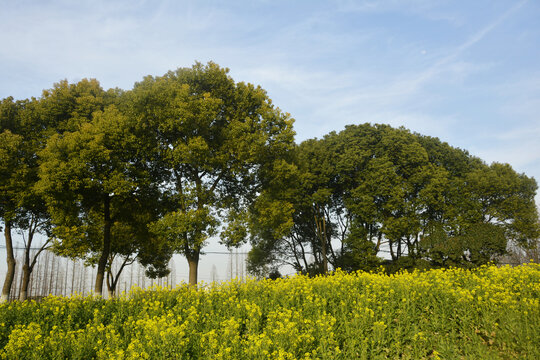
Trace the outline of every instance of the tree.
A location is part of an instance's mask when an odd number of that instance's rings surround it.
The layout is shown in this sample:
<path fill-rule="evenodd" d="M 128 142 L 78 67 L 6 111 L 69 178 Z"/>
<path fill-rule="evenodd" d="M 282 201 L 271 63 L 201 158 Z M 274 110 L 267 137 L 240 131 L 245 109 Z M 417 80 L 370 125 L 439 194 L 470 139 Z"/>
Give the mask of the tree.
<path fill-rule="evenodd" d="M 15 273 L 15 268 L 16 264 L 13 250 L 12 231 L 12 227 L 17 215 L 17 206 L 19 191 L 22 186 L 19 175 L 24 174 L 25 169 L 21 164 L 21 157 L 18 153 L 19 146 L 22 141 L 21 137 L 12 133 L 7 129 L 0 134 L 0 213 L 4 226 L 4 230 L 7 258 L 7 269 L 6 276 L 2 290 L 1 301 L 7 301 L 9 297 Z"/>
<path fill-rule="evenodd" d="M 45 126 L 42 122 L 38 99 L 33 99 L 30 101 L 25 101 L 20 113 L 21 134 L 23 139 L 21 146 L 24 153 L 23 157 L 27 170 L 25 180 L 25 187 L 20 198 L 20 204 L 21 208 L 20 215 L 16 224 L 23 239 L 24 246 L 24 250 L 22 271 L 23 275 L 19 298 L 22 301 L 26 300 L 28 293 L 28 288 L 33 270 L 41 253 L 48 248 L 50 241 L 50 218 L 47 209 L 44 197 L 36 191 L 35 186 L 39 178 L 38 173 L 38 153 L 43 147 L 46 140 L 47 133 L 51 130 L 49 126 Z M 38 234 L 45 236 L 45 239 L 39 244 L 36 252 L 32 254 L 32 250 L 36 243 L 35 239 Z"/>
<path fill-rule="evenodd" d="M 97 296 L 101 296 L 106 271 L 114 254 L 126 254 L 125 249 L 119 246 L 120 243 L 132 245 L 115 235 L 128 209 L 138 209 L 143 206 L 136 203 L 148 198 L 152 188 L 148 170 L 146 166 L 144 136 L 137 127 L 137 120 L 126 116 L 113 104 L 103 110 L 93 112 L 89 122 L 84 121 L 75 126 L 76 130 L 53 135 L 49 139 L 45 148 L 40 154 L 41 159 L 39 189 L 46 197 L 54 228 L 55 252 L 66 256 L 86 258 L 87 262 L 97 264 L 97 270 L 94 291 Z M 134 250 L 130 247 L 128 253 Z"/>
<path fill-rule="evenodd" d="M 20 290 L 20 300 L 25 300 L 31 273 L 39 255 L 47 245 L 47 240 L 43 243 L 38 251 L 32 256 L 31 251 L 35 235 L 39 233 L 46 235 L 49 227 L 48 216 L 43 198 L 36 193 L 33 187 L 37 179 L 37 152 L 43 139 L 43 133 L 35 109 L 37 101 L 34 99 L 14 102 L 11 97 L 3 100 L 0 106 L 0 166 L 0 211 L 5 233 L 8 268 L 3 290 L 3 300 L 8 299 L 15 267 L 15 260 L 13 256 L 12 229 L 18 229 L 24 240 L 24 251 L 22 269 L 22 282 Z"/>
<path fill-rule="evenodd" d="M 297 166 L 283 160 L 273 164 L 271 171 L 267 171 L 266 179 L 258 197 L 250 207 L 249 212 L 249 224 L 252 248 L 248 254 L 247 265 L 248 272 L 260 278 L 265 278 L 271 273 L 277 271 L 280 265 L 290 265 L 298 272 L 307 271 L 308 265 L 307 255 L 309 240 L 296 237 L 294 226 L 301 223 L 294 221 L 294 216 L 298 213 L 295 207 L 302 196 L 302 175 Z"/>
<path fill-rule="evenodd" d="M 197 63 L 191 68 L 182 68 L 159 77 L 148 77 L 134 87 L 133 96 L 138 115 L 142 122 L 152 124 L 158 146 L 158 157 L 168 176 L 163 186 L 163 217 L 152 225 L 152 232 L 167 239 L 175 251 L 186 256 L 189 266 L 189 284 L 196 285 L 199 258 L 207 239 L 223 230 L 222 241 L 232 247 L 245 240 L 245 226 L 233 220 L 237 216 L 242 217 L 246 207 L 256 193 L 264 166 L 289 148 L 293 142 L 292 119 L 273 106 L 265 91 L 250 84 L 235 83 L 228 73 L 228 69 L 224 69 L 213 63 L 203 64 Z"/>
<path fill-rule="evenodd" d="M 274 164 L 270 178 L 251 210 L 252 246 L 248 259 L 248 270 L 260 277 L 264 277 L 281 265 L 290 265 L 298 271 L 314 275 L 328 272 L 329 264 L 334 268 L 343 266 L 344 239 L 347 235 L 350 224 L 348 215 L 345 210 L 340 186 L 336 181 L 338 175 L 334 150 L 327 141 L 309 140 L 299 145 L 291 155 L 289 160 Z"/>
<path fill-rule="evenodd" d="M 21 149 L 24 153 L 23 158 L 27 168 L 24 190 L 20 191 L 22 195 L 19 202 L 20 210 L 16 226 L 23 237 L 24 244 L 23 277 L 19 300 L 26 300 L 27 290 L 31 275 L 39 255 L 48 247 L 51 240 L 50 233 L 50 220 L 44 198 L 34 187 L 38 180 L 38 153 L 45 146 L 48 137 L 55 133 L 62 133 L 70 129 L 74 129 L 83 122 L 90 121 L 92 113 L 97 110 L 103 110 L 106 103 L 112 101 L 118 94 L 119 90 L 112 90 L 106 93 L 101 88 L 96 80 L 84 79 L 77 83 L 71 84 L 64 80 L 58 83 L 50 90 L 44 90 L 41 98 L 16 102 L 19 106 L 18 117 L 18 132 L 22 137 Z M 30 255 L 35 236 L 39 233 L 46 236 L 45 241 L 41 243 L 36 253 Z"/>

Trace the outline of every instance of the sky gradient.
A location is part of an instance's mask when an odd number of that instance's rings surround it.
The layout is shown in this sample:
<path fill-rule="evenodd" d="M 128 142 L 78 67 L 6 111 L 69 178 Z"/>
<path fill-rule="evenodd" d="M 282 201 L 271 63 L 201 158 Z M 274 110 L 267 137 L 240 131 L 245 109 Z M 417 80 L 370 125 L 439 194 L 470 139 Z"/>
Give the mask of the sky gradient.
<path fill-rule="evenodd" d="M 42 90 L 65 78 L 71 82 L 86 78 L 97 78 L 104 88 L 117 87 L 129 89 L 146 75 L 161 75 L 170 70 L 212 60 L 229 69 L 233 79 L 261 85 L 276 105 L 295 119 L 296 141 L 323 136 L 331 131 L 341 131 L 346 124 L 383 123 L 439 138 L 453 146 L 462 148 L 490 163 L 495 161 L 509 163 L 518 172 L 540 179 L 540 23 L 540 1 L 437 1 L 421 0 L 399 1 L 171 1 L 14 1 L 0 0 L 0 98 L 12 96 L 18 99 L 40 96 Z"/>

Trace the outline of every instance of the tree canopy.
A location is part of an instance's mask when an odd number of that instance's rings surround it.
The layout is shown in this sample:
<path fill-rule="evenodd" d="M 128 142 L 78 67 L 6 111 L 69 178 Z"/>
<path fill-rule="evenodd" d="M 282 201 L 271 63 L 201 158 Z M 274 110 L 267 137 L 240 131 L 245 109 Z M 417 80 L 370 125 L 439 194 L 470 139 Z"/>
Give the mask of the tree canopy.
<path fill-rule="evenodd" d="M 538 216 L 534 198 L 537 187 L 535 180 L 515 171 L 507 164 L 488 164 L 460 149 L 453 148 L 437 139 L 384 125 L 351 125 L 339 133 L 332 132 L 321 139 L 306 140 L 297 146 L 293 160 L 275 182 L 276 186 L 268 186 L 257 201 L 275 204 L 275 212 L 267 215 L 254 207 L 252 249 L 249 259 L 249 267 L 254 274 L 284 264 L 292 265 L 296 270 L 311 273 L 326 272 L 326 261 L 334 268 L 355 269 L 370 269 L 384 261 L 392 268 L 438 266 L 471 266 L 493 261 L 506 252 L 508 241 L 526 246 L 539 237 Z"/>
<path fill-rule="evenodd" d="M 36 259 L 28 256 L 34 233 L 42 232 L 57 254 L 83 260 L 98 267 L 94 290 L 100 296 L 105 281 L 112 296 L 122 269 L 136 260 L 145 266 L 150 277 L 165 276 L 170 257 L 177 252 L 188 260 L 190 284 L 196 284 L 199 259 L 209 238 L 217 238 L 229 248 L 251 241 L 248 269 L 259 277 L 275 273 L 282 264 L 289 264 L 297 271 L 316 275 L 338 268 L 347 270 L 370 269 L 385 263 L 390 269 L 419 267 L 474 266 L 499 259 L 510 245 L 525 248 L 537 246 L 540 230 L 534 197 L 538 187 L 534 179 L 515 172 L 509 164 L 487 164 L 463 150 L 454 148 L 438 139 L 382 124 L 348 125 L 344 130 L 294 144 L 293 119 L 274 105 L 263 88 L 232 80 L 227 69 L 210 62 L 170 71 L 162 76 L 147 76 L 130 90 L 104 89 L 96 79 L 84 79 L 75 83 L 60 81 L 37 98 L 26 100 L 3 99 L 0 104 L 0 215 L 5 235 L 8 267 L 3 296 L 9 295 L 15 263 L 11 233 L 12 228 L 27 231 L 25 277 L 29 276 Z M 121 266 L 113 272 L 114 259 L 120 259 Z"/>
<path fill-rule="evenodd" d="M 245 210 L 245 205 L 251 201 L 260 181 L 262 169 L 270 164 L 274 158 L 287 151 L 293 142 L 292 119 L 273 106 L 265 91 L 250 84 L 236 83 L 227 75 L 228 71 L 213 63 L 205 65 L 198 63 L 191 68 L 183 68 L 156 78 L 148 77 L 134 87 L 133 95 L 137 117 L 143 122 L 149 124 L 154 131 L 160 166 L 165 172 L 162 185 L 163 214 L 151 227 L 155 235 L 165 237 L 177 252 L 186 256 L 190 270 L 189 283 L 195 285 L 197 281 L 197 270 L 200 253 L 207 240 L 222 230 L 222 239 L 228 246 L 237 245 L 245 240 L 245 233 L 237 220 Z"/>

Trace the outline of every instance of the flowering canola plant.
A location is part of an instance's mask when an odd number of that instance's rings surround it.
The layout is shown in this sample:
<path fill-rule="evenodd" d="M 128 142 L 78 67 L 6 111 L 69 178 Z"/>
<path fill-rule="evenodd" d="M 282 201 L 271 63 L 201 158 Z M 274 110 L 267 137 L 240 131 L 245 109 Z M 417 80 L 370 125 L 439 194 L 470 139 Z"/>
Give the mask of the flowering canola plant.
<path fill-rule="evenodd" d="M 393 274 L 337 271 L 330 275 L 311 278 L 300 275 L 284 279 L 209 284 L 196 289 L 183 284 L 173 289 L 134 290 L 117 299 L 107 300 L 76 296 L 69 298 L 49 297 L 40 302 L 30 301 L 0 304 L 0 359 L 311 359 L 540 359 L 540 265 L 531 263 L 518 267 L 485 266 L 474 270 L 452 269 Z"/>

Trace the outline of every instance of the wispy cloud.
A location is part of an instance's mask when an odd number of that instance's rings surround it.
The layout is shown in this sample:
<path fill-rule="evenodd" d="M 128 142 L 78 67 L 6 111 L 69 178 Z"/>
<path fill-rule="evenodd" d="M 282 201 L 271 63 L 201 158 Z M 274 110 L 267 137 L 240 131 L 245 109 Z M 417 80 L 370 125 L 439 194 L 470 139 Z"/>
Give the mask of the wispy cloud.
<path fill-rule="evenodd" d="M 405 95 L 416 91 L 425 84 L 431 81 L 442 74 L 456 72 L 463 74 L 463 70 L 471 69 L 471 66 L 464 67 L 459 65 L 463 62 L 456 63 L 456 60 L 469 49 L 482 40 L 497 27 L 501 25 L 504 21 L 524 5 L 529 0 L 524 0 L 509 9 L 492 22 L 488 24 L 468 38 L 465 42 L 453 49 L 445 56 L 439 59 L 431 66 L 417 74 L 410 74 L 403 80 L 399 80 L 388 88 L 395 88 L 400 89 Z"/>

